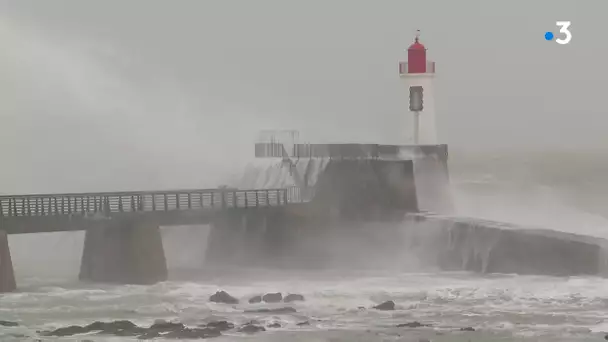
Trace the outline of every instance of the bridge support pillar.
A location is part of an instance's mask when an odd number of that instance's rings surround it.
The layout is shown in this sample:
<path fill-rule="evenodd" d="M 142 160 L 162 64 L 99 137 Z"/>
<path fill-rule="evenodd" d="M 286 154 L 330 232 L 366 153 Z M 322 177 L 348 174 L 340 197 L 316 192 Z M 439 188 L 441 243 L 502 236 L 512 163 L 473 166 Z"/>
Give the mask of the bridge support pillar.
<path fill-rule="evenodd" d="M 280 267 L 286 252 L 286 245 L 289 241 L 290 227 L 286 227 L 283 220 L 283 208 L 268 208 L 253 210 L 237 210 L 220 214 L 215 220 L 211 227 L 205 259 L 205 266 L 210 268 L 260 266 L 271 266 Z"/>
<path fill-rule="evenodd" d="M 136 224 L 132 222 L 117 222 L 108 224 L 105 228 L 90 229 L 86 231 L 84 247 L 81 264 L 79 279 L 85 281 L 131 284 L 150 284 L 167 280 L 168 274 L 165 256 L 159 227 L 142 224 Z"/>
<path fill-rule="evenodd" d="M 7 233 L 4 231 L 0 231 L 0 293 L 9 292 L 16 290 L 16 284 L 12 262 L 9 246 Z"/>

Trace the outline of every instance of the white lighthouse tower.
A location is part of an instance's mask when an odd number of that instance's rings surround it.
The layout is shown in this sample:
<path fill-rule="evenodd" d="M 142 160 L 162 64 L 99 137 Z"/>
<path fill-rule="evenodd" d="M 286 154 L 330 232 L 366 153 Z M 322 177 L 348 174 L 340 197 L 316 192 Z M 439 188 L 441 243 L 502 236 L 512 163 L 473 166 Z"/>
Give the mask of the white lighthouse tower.
<path fill-rule="evenodd" d="M 413 132 L 415 145 L 433 145 L 438 144 L 435 121 L 434 100 L 434 91 L 433 84 L 435 73 L 435 62 L 427 60 L 426 52 L 427 50 L 424 45 L 420 43 L 418 30 L 414 43 L 407 50 L 407 62 L 399 62 L 399 71 L 400 77 L 406 87 L 406 91 L 409 96 L 409 109 L 414 118 Z"/>

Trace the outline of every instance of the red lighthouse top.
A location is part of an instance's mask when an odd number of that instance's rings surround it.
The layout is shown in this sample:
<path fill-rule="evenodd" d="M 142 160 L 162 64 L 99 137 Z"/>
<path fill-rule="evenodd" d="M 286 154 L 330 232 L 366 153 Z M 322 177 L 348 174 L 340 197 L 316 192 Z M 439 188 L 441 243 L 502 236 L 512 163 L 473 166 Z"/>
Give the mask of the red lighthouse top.
<path fill-rule="evenodd" d="M 427 62 L 426 55 L 426 49 L 424 45 L 419 42 L 419 36 L 420 32 L 418 29 L 415 39 L 414 43 L 409 46 L 408 51 L 408 73 L 426 73 Z"/>

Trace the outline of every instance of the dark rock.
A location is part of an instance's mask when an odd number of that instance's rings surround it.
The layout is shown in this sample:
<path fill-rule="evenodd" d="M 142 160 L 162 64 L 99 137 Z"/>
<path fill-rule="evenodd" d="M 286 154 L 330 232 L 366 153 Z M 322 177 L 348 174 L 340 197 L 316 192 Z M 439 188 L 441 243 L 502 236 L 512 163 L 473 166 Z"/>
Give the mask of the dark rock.
<path fill-rule="evenodd" d="M 132 322 L 125 320 L 109 322 L 101 322 L 97 321 L 83 327 L 79 326 L 70 326 L 56 329 L 56 330 L 48 332 L 42 332 L 41 334 L 45 336 L 56 336 L 60 337 L 88 333 L 92 331 L 99 331 L 99 334 L 122 336 L 137 336 L 146 333 L 147 329 L 138 327 Z"/>
<path fill-rule="evenodd" d="M 423 324 L 419 322 L 415 321 L 414 322 L 410 322 L 402 324 L 397 325 L 397 327 L 406 327 L 410 328 L 425 327 L 429 327 L 432 325 L 428 324 Z"/>
<path fill-rule="evenodd" d="M 281 308 L 272 308 L 274 309 L 264 308 L 252 310 L 245 310 L 245 313 L 269 313 L 280 314 L 293 313 L 297 312 L 295 308 L 289 307 L 285 307 Z"/>
<path fill-rule="evenodd" d="M 55 336 L 59 337 L 70 336 L 77 334 L 81 334 L 89 332 L 90 331 L 84 328 L 84 327 L 73 325 L 74 326 L 70 326 L 61 328 L 48 332 L 41 333 L 45 336 Z"/>
<path fill-rule="evenodd" d="M 10 327 L 14 327 L 19 326 L 19 324 L 15 322 L 7 321 L 0 320 L 0 326 Z"/>
<path fill-rule="evenodd" d="M 282 300 L 286 303 L 297 301 L 304 301 L 305 299 L 303 295 L 297 294 L 289 294 Z"/>
<path fill-rule="evenodd" d="M 150 330 L 157 332 L 165 332 L 181 330 L 185 329 L 185 328 L 184 324 L 178 322 L 176 323 L 173 322 L 159 321 L 150 326 L 149 329 Z"/>
<path fill-rule="evenodd" d="M 252 304 L 258 303 L 262 302 L 262 296 L 255 296 L 251 298 L 250 298 L 248 302 Z"/>
<path fill-rule="evenodd" d="M 262 298 L 263 301 L 267 303 L 277 303 L 282 301 L 283 297 L 281 293 L 267 293 L 269 294 L 265 294 Z"/>
<path fill-rule="evenodd" d="M 107 331 L 108 333 L 112 333 L 112 331 L 116 331 L 129 330 L 137 328 L 135 324 L 127 320 L 119 320 L 121 321 L 105 322 L 101 322 L 97 321 L 90 324 L 84 327 L 87 332 L 94 331 Z"/>
<path fill-rule="evenodd" d="M 209 298 L 210 301 L 213 302 L 227 304 L 238 304 L 239 300 L 234 297 L 233 297 L 226 292 L 224 291 L 218 291 Z"/>
<path fill-rule="evenodd" d="M 256 333 L 261 331 L 265 331 L 267 330 L 263 327 L 252 324 L 247 324 L 243 326 L 237 331 L 244 333 L 253 334 L 251 333 Z"/>
<path fill-rule="evenodd" d="M 128 336 L 136 336 L 144 333 L 148 330 L 137 326 L 130 321 L 124 320 L 106 323 L 102 322 L 95 322 L 91 325 L 84 327 L 90 331 L 97 330 L 101 327 L 103 329 L 97 334 L 105 335 Z"/>
<path fill-rule="evenodd" d="M 129 329 L 121 329 L 115 330 L 117 329 L 104 330 L 98 333 L 100 335 L 112 335 L 124 337 L 129 337 L 138 336 L 146 333 L 148 329 L 138 327 L 137 328 Z"/>
<path fill-rule="evenodd" d="M 272 323 L 266 326 L 269 328 L 280 328 L 282 327 L 280 323 L 276 322 Z"/>
<path fill-rule="evenodd" d="M 373 309 L 389 311 L 390 310 L 394 310 L 395 308 L 395 303 L 392 301 L 386 301 L 372 308 L 375 308 Z"/>
<path fill-rule="evenodd" d="M 207 328 L 196 328 L 192 329 L 188 328 L 181 329 L 183 330 L 172 331 L 167 334 L 163 335 L 163 338 L 172 339 L 199 339 L 216 337 L 221 336 L 221 332 L 217 329 Z"/>
<path fill-rule="evenodd" d="M 358 310 L 366 310 L 366 308 L 361 306 L 360 307 L 359 305 Z"/>
<path fill-rule="evenodd" d="M 229 330 L 234 328 L 234 324 L 226 321 L 214 321 L 206 324 L 206 327 L 209 328 L 216 329 L 220 331 L 224 331 Z"/>
<path fill-rule="evenodd" d="M 308 321 L 304 321 L 306 322 L 300 322 L 295 325 L 299 326 L 306 326 L 310 325 L 310 322 Z"/>
<path fill-rule="evenodd" d="M 468 331 L 472 332 L 476 330 L 472 327 L 463 327 L 465 328 L 461 328 L 460 331 Z"/>

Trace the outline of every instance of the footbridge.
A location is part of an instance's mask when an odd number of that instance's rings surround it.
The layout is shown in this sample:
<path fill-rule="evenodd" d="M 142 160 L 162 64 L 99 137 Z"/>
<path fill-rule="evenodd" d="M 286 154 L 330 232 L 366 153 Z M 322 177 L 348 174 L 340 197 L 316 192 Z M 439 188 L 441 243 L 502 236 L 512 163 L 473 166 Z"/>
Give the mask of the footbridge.
<path fill-rule="evenodd" d="M 154 224 L 162 226 L 197 224 L 207 224 L 216 216 L 228 210 L 253 209 L 282 206 L 292 203 L 302 203 L 303 201 L 297 189 L 274 189 L 242 190 L 218 188 L 219 189 L 204 189 L 157 191 L 111 192 L 89 193 L 43 194 L 0 196 L 0 229 L 10 234 L 84 230 L 103 225 L 109 220 L 115 220 Z"/>

